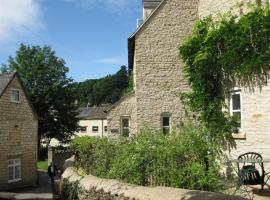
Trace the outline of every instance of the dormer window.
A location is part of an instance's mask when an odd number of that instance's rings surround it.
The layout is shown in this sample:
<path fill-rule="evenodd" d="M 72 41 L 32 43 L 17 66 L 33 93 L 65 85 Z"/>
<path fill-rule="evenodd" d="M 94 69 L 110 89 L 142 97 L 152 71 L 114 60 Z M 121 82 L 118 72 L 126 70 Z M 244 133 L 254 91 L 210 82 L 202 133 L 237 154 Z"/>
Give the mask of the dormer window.
<path fill-rule="evenodd" d="M 20 103 L 20 90 L 18 89 L 12 88 L 11 91 L 11 102 L 16 103 Z"/>

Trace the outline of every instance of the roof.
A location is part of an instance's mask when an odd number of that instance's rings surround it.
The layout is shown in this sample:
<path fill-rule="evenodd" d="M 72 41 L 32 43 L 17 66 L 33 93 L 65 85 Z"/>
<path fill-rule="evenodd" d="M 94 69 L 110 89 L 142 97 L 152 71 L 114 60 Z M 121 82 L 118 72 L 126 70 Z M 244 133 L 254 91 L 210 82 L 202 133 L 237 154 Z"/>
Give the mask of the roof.
<path fill-rule="evenodd" d="M 124 96 L 119 100 L 113 104 L 108 108 L 107 108 L 105 112 L 109 112 L 114 108 L 120 104 L 122 102 L 128 98 L 134 96 L 135 92 L 133 90 L 132 92 L 128 94 L 125 96 Z"/>
<path fill-rule="evenodd" d="M 14 72 L 12 73 L 3 73 L 1 74 L 0 72 L 0 97 L 1 97 L 7 87 L 13 78 L 16 73 Z"/>
<path fill-rule="evenodd" d="M 106 107 L 81 107 L 83 108 L 79 108 L 79 113 L 78 118 L 81 119 L 89 120 L 100 119 L 107 119 Z"/>
<path fill-rule="evenodd" d="M 156 8 L 142 24 L 141 26 L 137 28 L 135 32 L 128 38 L 128 65 L 129 71 L 131 71 L 133 70 L 135 46 L 135 37 L 137 33 L 141 31 L 144 26 L 155 16 L 160 9 L 165 3 L 168 0 L 143 0 L 143 4 L 145 2 L 160 2 L 158 6 Z"/>
<path fill-rule="evenodd" d="M 29 104 L 36 119 L 38 119 L 38 116 L 31 101 L 30 100 L 26 90 L 19 74 L 17 73 L 19 72 L 11 72 L 9 73 L 0 73 L 0 98 L 4 93 L 6 89 L 12 81 L 16 75 L 17 79 L 18 77 L 19 82 L 24 93 Z"/>

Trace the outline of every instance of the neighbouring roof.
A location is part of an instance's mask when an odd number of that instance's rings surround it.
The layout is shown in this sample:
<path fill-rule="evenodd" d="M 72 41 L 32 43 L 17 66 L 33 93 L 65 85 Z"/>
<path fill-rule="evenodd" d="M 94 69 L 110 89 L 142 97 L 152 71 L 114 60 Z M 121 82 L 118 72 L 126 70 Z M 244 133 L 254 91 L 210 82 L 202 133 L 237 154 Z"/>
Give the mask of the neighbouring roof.
<path fill-rule="evenodd" d="M 106 107 L 82 107 L 84 108 L 79 108 L 79 113 L 78 118 L 81 119 L 89 120 L 102 119 L 107 119 Z"/>
<path fill-rule="evenodd" d="M 156 8 L 142 24 L 141 26 L 137 28 L 135 32 L 128 38 L 128 67 L 129 71 L 132 71 L 133 69 L 134 60 L 135 44 L 135 37 L 136 35 L 148 22 L 149 21 L 153 18 L 160 9 L 161 8 L 164 3 L 165 5 L 166 0 L 143 0 L 143 3 L 154 2 L 159 2 L 159 4 Z"/>
<path fill-rule="evenodd" d="M 1 97 L 7 87 L 13 78 L 16 73 L 14 72 L 12 73 L 0 73 L 0 97 Z"/>

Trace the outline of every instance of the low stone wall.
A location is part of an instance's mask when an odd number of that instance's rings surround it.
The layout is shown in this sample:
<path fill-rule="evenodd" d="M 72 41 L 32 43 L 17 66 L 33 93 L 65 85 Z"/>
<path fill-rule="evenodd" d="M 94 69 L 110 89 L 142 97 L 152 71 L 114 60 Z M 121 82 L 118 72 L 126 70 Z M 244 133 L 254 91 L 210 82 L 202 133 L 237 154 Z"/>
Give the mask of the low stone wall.
<path fill-rule="evenodd" d="M 165 200 L 228 200 L 241 200 L 244 198 L 215 193 L 198 191 L 194 191 L 182 189 L 175 188 L 161 187 L 146 187 L 128 184 L 115 180 L 103 179 L 95 177 L 96 176 L 88 175 L 83 177 L 78 174 L 75 169 L 72 165 L 74 159 L 72 158 L 67 160 L 64 166 L 65 170 L 62 176 L 62 180 L 67 179 L 69 183 L 74 183 L 78 181 L 82 192 L 78 195 L 80 200 L 89 200 L 87 199 L 96 200 Z"/>

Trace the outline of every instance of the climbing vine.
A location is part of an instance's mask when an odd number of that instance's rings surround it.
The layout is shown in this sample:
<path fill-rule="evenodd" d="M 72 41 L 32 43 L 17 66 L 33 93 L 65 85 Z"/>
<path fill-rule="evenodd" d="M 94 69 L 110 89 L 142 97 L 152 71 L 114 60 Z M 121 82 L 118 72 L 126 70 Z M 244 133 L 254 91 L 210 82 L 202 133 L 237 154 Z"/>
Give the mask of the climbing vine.
<path fill-rule="evenodd" d="M 224 111 L 227 106 L 226 101 L 230 89 L 235 86 L 244 86 L 253 89 L 266 83 L 269 77 L 270 61 L 270 9 L 269 5 L 257 5 L 250 5 L 249 12 L 240 16 L 229 14 L 222 16 L 218 21 L 210 16 L 198 21 L 195 26 L 192 34 L 180 47 L 180 56 L 185 63 L 184 72 L 189 83 L 192 89 L 192 93 L 183 93 L 181 96 L 183 101 L 188 105 L 192 112 L 199 113 L 199 120 L 210 130 L 212 137 L 220 141 L 224 141 L 229 138 L 231 138 L 231 134 L 236 125 L 237 118 L 230 117 L 228 113 Z"/>

